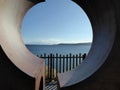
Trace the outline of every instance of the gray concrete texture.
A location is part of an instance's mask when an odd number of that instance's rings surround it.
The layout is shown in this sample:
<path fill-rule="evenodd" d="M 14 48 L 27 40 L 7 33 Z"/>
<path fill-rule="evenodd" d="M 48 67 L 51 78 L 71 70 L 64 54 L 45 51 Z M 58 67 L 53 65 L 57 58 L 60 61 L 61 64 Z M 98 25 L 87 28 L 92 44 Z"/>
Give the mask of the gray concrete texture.
<path fill-rule="evenodd" d="M 68 87 L 64 87 L 60 90 L 120 90 L 120 85 L 119 87 L 120 81 L 120 68 L 119 70 L 120 63 L 119 58 L 120 60 L 120 52 L 119 48 L 120 42 L 119 37 L 120 39 L 120 28 L 119 30 L 120 24 L 120 10 L 119 12 L 120 6 L 120 1 L 118 0 L 96 0 L 88 1 L 80 0 L 82 1 L 74 0 L 75 1 L 85 10 L 89 17 L 91 21 L 93 28 L 93 32 L 94 38 L 92 47 L 90 52 L 87 58 L 85 63 L 89 63 L 88 62 L 92 63 L 90 67 L 96 67 L 97 69 L 96 68 L 97 71 L 89 77 L 82 81 L 76 84 L 72 85 Z M 66 85 L 72 82 L 72 80 L 75 78 L 80 80 L 82 78 L 79 73 L 79 72 L 75 71 L 79 74 L 76 75 L 74 72 L 73 77 L 74 78 L 70 80 Z M 94 69 L 88 69 L 89 74 L 90 72 Z M 96 60 L 93 64 L 92 62 L 94 58 Z M 80 70 L 82 66 L 79 66 L 79 70 Z M 97 68 L 99 65 L 102 67 L 98 68 Z M 100 60 L 101 61 L 98 63 L 96 62 Z M 103 64 L 100 65 L 100 63 L 101 63 Z M 87 74 L 88 76 L 88 73 L 86 73 Z M 78 78 L 81 77 L 80 79 Z M 85 72 L 84 70 L 83 72 Z M 88 60 L 90 61 L 87 61 Z M 98 65 L 95 65 L 96 64 Z"/>
<path fill-rule="evenodd" d="M 61 90 L 120 90 L 120 68 L 119 70 L 120 63 L 119 59 L 120 59 L 120 32 L 120 1 L 118 0 L 74 0 L 77 4 L 81 6 L 87 14 L 91 22 L 93 29 L 93 42 L 92 47 L 88 55 L 83 63 L 76 69 L 66 73 L 58 74 L 59 83 L 61 88 Z M 0 49 L 0 89 L 3 90 L 34 90 L 34 78 L 32 78 L 26 75 L 27 73 L 28 75 L 29 73 L 31 77 L 35 75 L 31 74 L 31 71 L 29 71 L 28 70 L 26 74 L 20 71 L 16 66 L 12 63 L 11 62 L 3 51 L 1 47 Z M 26 3 L 22 6 L 29 5 Z M 3 34 L 1 32 L 0 36 L 2 37 Z M 3 44 L 3 49 L 5 50 L 4 46 Z M 23 67 L 23 71 L 26 72 L 24 69 Z M 23 1 L 24 3 L 24 0 L 20 0 Z M 34 0 L 31 1 L 34 2 Z"/>

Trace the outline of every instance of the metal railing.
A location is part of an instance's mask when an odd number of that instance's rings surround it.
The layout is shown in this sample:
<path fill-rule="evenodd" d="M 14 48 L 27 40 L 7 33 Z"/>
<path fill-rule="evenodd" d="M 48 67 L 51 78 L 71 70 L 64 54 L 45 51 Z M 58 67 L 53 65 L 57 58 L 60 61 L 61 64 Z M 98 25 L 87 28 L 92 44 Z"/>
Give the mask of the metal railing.
<path fill-rule="evenodd" d="M 56 53 L 58 54 L 52 54 L 52 53 L 48 55 L 44 54 L 45 55 L 37 55 L 38 57 L 43 58 L 45 59 L 46 65 L 46 70 L 45 68 L 46 72 L 46 75 L 45 73 L 46 80 L 47 82 L 51 82 L 52 80 L 56 81 L 57 77 L 57 73 L 60 73 L 69 71 L 76 68 L 79 64 L 81 64 L 86 56 L 86 53 L 82 54 L 81 53 L 79 54 L 74 55 L 70 53 L 70 54 L 63 55 Z"/>

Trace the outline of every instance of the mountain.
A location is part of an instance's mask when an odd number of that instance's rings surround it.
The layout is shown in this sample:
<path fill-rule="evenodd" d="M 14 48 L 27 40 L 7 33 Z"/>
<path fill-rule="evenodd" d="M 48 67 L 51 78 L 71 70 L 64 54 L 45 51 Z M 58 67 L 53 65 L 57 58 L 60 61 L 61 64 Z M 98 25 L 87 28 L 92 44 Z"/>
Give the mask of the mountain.
<path fill-rule="evenodd" d="M 91 42 L 87 42 L 87 43 L 59 43 L 59 44 L 51 44 L 51 45 L 91 45 L 92 43 Z M 24 44 L 30 46 L 30 45 L 42 45 L 42 44 Z M 44 44 L 43 44 L 44 45 Z M 45 45 L 46 45 L 46 44 Z"/>
<path fill-rule="evenodd" d="M 93 43 L 89 42 L 87 43 L 60 43 L 56 45 L 89 45 Z"/>

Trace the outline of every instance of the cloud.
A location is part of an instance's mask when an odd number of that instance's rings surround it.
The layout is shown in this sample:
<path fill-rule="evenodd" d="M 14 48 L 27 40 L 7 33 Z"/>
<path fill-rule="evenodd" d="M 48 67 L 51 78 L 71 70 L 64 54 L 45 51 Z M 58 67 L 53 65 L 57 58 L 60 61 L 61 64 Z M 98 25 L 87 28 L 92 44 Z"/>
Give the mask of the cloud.
<path fill-rule="evenodd" d="M 48 45 L 53 44 L 57 44 L 61 42 L 61 40 L 57 39 L 41 39 L 43 40 L 39 40 L 38 43 L 43 44 L 50 44 Z"/>
<path fill-rule="evenodd" d="M 27 44 L 33 44 L 46 45 L 58 44 L 63 43 L 84 43 L 91 42 L 93 41 L 87 40 L 83 39 L 85 40 L 72 40 L 62 39 L 64 40 L 60 39 L 48 38 L 50 39 L 38 39 L 27 41 L 29 40 L 24 41 L 26 45 Z"/>
<path fill-rule="evenodd" d="M 62 42 L 61 40 L 57 39 L 34 39 L 36 40 L 26 41 L 24 42 L 27 44 L 38 44 L 45 45 L 58 44 Z"/>

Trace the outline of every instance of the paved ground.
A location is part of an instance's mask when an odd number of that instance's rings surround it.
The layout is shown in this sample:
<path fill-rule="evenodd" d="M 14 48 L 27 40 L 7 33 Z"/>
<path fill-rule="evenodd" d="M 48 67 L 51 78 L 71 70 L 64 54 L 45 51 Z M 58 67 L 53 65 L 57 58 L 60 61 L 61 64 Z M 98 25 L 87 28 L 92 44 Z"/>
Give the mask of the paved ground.
<path fill-rule="evenodd" d="M 57 90 L 57 81 L 53 82 L 51 82 L 46 84 L 45 90 Z"/>

